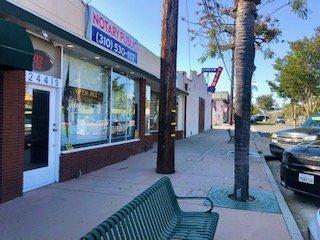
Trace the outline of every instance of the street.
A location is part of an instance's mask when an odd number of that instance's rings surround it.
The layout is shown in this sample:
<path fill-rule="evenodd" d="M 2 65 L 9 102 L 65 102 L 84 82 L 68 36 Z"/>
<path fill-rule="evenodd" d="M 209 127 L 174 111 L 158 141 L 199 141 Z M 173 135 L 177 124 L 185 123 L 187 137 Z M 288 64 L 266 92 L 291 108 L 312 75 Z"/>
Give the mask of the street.
<path fill-rule="evenodd" d="M 320 199 L 314 198 L 306 195 L 293 193 L 293 191 L 284 187 L 280 183 L 280 168 L 281 162 L 276 158 L 268 158 L 268 165 L 273 174 L 275 179 L 278 184 L 280 190 L 292 213 L 305 239 L 307 239 L 307 231 L 308 225 L 311 219 L 315 216 L 316 212 L 320 207 Z M 271 133 L 283 129 L 291 127 L 290 125 L 277 124 L 275 125 L 255 125 L 254 127 L 255 131 L 257 131 L 263 136 L 267 136 Z"/>

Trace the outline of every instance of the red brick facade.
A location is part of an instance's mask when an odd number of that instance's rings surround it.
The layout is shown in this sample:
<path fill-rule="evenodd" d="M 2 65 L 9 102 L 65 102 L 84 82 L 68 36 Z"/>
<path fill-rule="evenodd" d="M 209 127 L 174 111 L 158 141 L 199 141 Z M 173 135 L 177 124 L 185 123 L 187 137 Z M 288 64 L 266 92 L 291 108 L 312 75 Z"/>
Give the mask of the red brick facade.
<path fill-rule="evenodd" d="M 0 203 L 2 203 L 22 195 L 24 162 L 24 110 L 25 80 L 25 71 L 2 71 L 0 74 Z M 139 118 L 138 120 L 140 141 L 133 142 L 71 153 L 61 154 L 60 159 L 60 181 L 65 181 L 79 176 L 79 174 L 85 174 L 126 159 L 130 156 L 150 149 L 157 140 L 157 133 L 145 136 L 145 97 L 146 81 L 140 78 L 139 85 Z M 184 137 L 183 131 L 177 131 L 176 139 L 180 139 Z"/>
<path fill-rule="evenodd" d="M 129 156 L 134 155 L 152 148 L 153 143 L 157 141 L 158 135 L 157 133 L 145 136 L 145 96 L 146 82 L 144 79 L 140 79 L 139 84 L 139 131 L 140 141 L 122 144 L 100 148 L 76 152 L 73 153 L 61 154 L 60 161 L 60 181 L 66 181 L 79 176 L 80 173 L 83 174 L 91 172 L 104 167 L 124 160 L 128 158 Z M 183 131 L 176 131 L 176 139 L 182 139 L 184 136 Z"/>
<path fill-rule="evenodd" d="M 0 74 L 0 203 L 10 200 L 18 196 L 22 195 L 23 178 L 24 146 L 24 105 L 25 83 L 25 71 L 2 71 Z"/>

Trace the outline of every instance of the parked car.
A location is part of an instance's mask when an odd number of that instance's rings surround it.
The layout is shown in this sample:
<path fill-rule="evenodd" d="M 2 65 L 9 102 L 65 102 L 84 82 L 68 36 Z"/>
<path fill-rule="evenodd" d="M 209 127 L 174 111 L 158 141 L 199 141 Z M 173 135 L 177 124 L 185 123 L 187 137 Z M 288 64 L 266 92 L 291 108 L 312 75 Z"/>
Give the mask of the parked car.
<path fill-rule="evenodd" d="M 320 114 L 317 114 L 306 119 L 304 123 L 300 127 L 283 130 L 273 133 L 271 137 L 270 150 L 272 154 L 277 156 L 281 156 L 285 149 L 289 148 L 300 143 L 307 142 L 311 142 L 319 139 L 320 133 Z"/>
<path fill-rule="evenodd" d="M 308 226 L 308 240 L 320 240 L 320 210 L 318 210 L 315 216 L 311 221 Z"/>
<path fill-rule="evenodd" d="M 251 123 L 264 122 L 265 122 L 269 119 L 268 116 L 264 115 L 254 115 L 256 116 L 252 116 L 250 120 Z"/>
<path fill-rule="evenodd" d="M 300 192 L 314 196 L 320 197 L 320 139 L 311 143 L 300 144 L 284 151 L 281 166 L 281 173 L 280 171 L 281 181 L 282 185 L 296 192 Z"/>
<path fill-rule="evenodd" d="M 276 123 L 286 124 L 285 123 L 285 118 L 283 117 L 277 117 L 276 119 Z"/>

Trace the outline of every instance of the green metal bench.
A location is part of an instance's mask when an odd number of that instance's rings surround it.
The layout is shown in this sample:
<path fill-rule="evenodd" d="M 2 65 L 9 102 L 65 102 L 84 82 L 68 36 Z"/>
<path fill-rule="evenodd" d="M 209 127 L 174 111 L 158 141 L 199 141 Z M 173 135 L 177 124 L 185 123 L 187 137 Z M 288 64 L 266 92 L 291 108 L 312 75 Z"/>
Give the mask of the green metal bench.
<path fill-rule="evenodd" d="M 213 203 L 209 198 L 203 197 L 178 197 L 176 196 L 169 178 L 163 177 L 137 197 L 83 237 L 82 240 L 94 240 L 99 239 L 110 240 L 136 240 L 171 239 L 183 239 L 187 240 L 204 239 L 213 239 L 217 225 L 219 216 L 217 213 L 211 212 L 213 208 Z M 185 212 L 181 210 L 178 204 L 178 199 L 207 199 L 211 204 L 211 208 L 205 212 Z"/>
<path fill-rule="evenodd" d="M 229 133 L 229 138 L 228 143 L 235 141 L 235 132 L 230 129 L 227 129 L 228 135 Z"/>

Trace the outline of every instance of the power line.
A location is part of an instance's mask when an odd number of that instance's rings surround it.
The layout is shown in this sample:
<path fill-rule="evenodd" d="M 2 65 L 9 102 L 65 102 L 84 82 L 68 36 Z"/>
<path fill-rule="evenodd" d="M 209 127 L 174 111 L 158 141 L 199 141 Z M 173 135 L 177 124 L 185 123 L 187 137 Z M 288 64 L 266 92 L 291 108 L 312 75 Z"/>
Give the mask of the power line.
<path fill-rule="evenodd" d="M 222 50 L 220 44 L 216 35 L 214 35 L 214 37 L 218 47 L 219 54 L 221 58 L 226 71 L 228 77 L 230 82 L 232 81 L 226 64 L 223 53 L 222 54 Z M 204 8 L 207 13 L 209 17 L 210 15 L 210 14 L 208 6 L 208 1 L 206 0 L 202 0 L 204 7 Z M 214 27 L 211 21 L 211 25 L 213 29 Z M 218 26 L 220 29 L 221 31 L 221 28 L 218 24 Z"/>
<path fill-rule="evenodd" d="M 186 2 L 186 10 L 187 18 L 186 16 L 187 21 L 187 25 L 188 37 L 188 51 L 189 67 L 189 72 L 191 72 L 191 45 L 190 47 L 191 43 L 190 34 L 190 29 L 189 14 L 188 4 L 188 0 L 184 1 Z"/>

